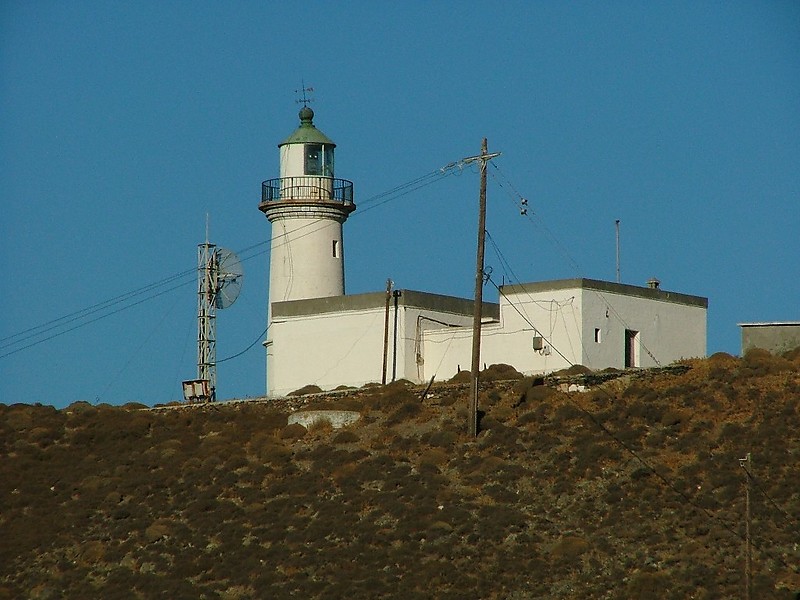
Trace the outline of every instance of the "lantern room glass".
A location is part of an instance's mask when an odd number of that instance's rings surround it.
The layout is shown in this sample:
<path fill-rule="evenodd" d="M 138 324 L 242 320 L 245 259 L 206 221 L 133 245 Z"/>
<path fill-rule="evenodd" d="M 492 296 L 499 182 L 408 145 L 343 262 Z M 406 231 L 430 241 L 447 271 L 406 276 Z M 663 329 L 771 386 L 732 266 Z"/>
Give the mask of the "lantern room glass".
<path fill-rule="evenodd" d="M 305 160 L 304 171 L 306 175 L 311 175 L 329 177 L 333 177 L 334 171 L 334 147 L 321 144 L 305 144 Z"/>

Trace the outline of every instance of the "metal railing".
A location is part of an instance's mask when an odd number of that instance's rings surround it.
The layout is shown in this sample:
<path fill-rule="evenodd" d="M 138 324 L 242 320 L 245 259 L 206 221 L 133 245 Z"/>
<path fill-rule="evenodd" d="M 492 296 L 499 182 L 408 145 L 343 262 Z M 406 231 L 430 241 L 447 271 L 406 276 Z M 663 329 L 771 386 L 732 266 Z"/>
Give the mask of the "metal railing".
<path fill-rule="evenodd" d="M 316 176 L 299 176 L 270 179 L 262 182 L 262 204 L 273 202 L 299 200 L 308 200 L 339 203 L 345 205 L 351 205 L 353 201 L 353 183 L 347 180 Z"/>

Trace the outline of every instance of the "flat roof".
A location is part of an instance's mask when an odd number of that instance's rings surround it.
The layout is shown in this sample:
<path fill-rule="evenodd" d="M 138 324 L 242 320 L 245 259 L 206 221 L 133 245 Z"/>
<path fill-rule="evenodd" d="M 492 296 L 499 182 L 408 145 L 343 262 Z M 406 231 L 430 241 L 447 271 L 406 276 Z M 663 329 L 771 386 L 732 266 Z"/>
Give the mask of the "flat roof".
<path fill-rule="evenodd" d="M 518 293 L 530 293 L 568 289 L 572 288 L 587 289 L 616 294 L 630 296 L 707 308 L 709 300 L 705 297 L 691 295 L 668 291 L 658 288 L 652 288 L 584 278 L 567 279 L 517 284 L 508 284 L 501 287 L 501 294 Z"/>
<path fill-rule="evenodd" d="M 350 295 L 276 302 L 272 303 L 272 315 L 282 317 L 301 316 L 346 311 L 374 309 L 385 307 L 386 297 L 386 291 Z M 473 315 L 474 301 L 456 297 L 411 290 L 398 290 L 402 293 L 398 299 L 398 305 L 405 307 L 411 307 L 440 312 L 463 315 Z M 499 304 L 483 302 L 483 316 L 499 319 Z"/>
<path fill-rule="evenodd" d="M 708 298 L 658 289 L 583 278 L 567 279 L 504 285 L 500 287 L 501 295 L 549 291 L 579 288 L 707 308 Z M 372 309 L 385 306 L 386 291 L 349 295 L 276 302 L 272 303 L 272 315 L 286 317 L 330 313 L 334 312 Z M 400 290 L 401 294 L 398 301 L 400 306 L 464 315 L 473 315 L 474 300 L 413 290 Z M 483 313 L 485 317 L 499 318 L 499 304 L 483 302 Z"/>
<path fill-rule="evenodd" d="M 779 326 L 800 326 L 800 321 L 777 321 L 773 322 L 763 322 L 741 323 L 736 324 L 741 327 L 756 327 Z"/>

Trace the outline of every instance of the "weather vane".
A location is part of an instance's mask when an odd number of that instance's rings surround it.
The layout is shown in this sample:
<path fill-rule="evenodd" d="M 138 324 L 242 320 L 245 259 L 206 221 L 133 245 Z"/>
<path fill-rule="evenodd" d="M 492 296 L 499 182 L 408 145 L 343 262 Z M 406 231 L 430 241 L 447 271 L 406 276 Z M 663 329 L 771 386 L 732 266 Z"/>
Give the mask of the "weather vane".
<path fill-rule="evenodd" d="M 301 80 L 301 88 L 294 91 L 298 96 L 302 95 L 302 97 L 297 99 L 295 103 L 301 103 L 305 106 L 312 102 L 312 99 L 307 97 L 307 93 L 313 93 L 314 89 L 311 87 L 306 87 L 304 81 L 305 80 Z"/>

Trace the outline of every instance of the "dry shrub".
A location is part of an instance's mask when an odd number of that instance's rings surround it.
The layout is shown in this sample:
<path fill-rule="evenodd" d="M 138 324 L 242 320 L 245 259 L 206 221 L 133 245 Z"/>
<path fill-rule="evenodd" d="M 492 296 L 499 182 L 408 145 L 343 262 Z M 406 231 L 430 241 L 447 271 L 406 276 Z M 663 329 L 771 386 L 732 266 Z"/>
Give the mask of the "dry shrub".
<path fill-rule="evenodd" d="M 145 529 L 144 536 L 146 543 L 153 543 L 171 535 L 173 530 L 173 523 L 168 519 L 161 518 L 155 521 Z"/>
<path fill-rule="evenodd" d="M 467 370 L 462 370 L 452 377 L 449 381 L 453 383 L 469 383 L 471 380 L 471 372 Z"/>
<path fill-rule="evenodd" d="M 800 346 L 787 351 L 782 354 L 782 357 L 786 359 L 795 363 L 800 364 Z"/>
<path fill-rule="evenodd" d="M 390 413 L 386 420 L 386 425 L 389 426 L 412 420 L 418 416 L 421 413 L 422 407 L 417 399 L 406 401 Z"/>
<path fill-rule="evenodd" d="M 328 418 L 324 417 L 319 417 L 312 421 L 308 428 L 308 433 L 315 435 L 323 435 L 328 434 L 333 431 L 333 427 L 332 423 Z"/>
<path fill-rule="evenodd" d="M 686 423 L 690 419 L 690 414 L 686 411 L 674 408 L 668 408 L 663 413 L 661 417 L 661 424 L 667 427 L 675 427 Z"/>
<path fill-rule="evenodd" d="M 752 348 L 746 352 L 742 360 L 743 372 L 748 375 L 758 377 L 796 370 L 796 365 L 789 360 L 781 356 L 777 356 L 773 355 L 766 350 L 758 348 Z"/>
<path fill-rule="evenodd" d="M 484 382 L 503 380 L 509 380 L 522 379 L 524 376 L 513 367 L 507 364 L 494 364 L 491 365 L 480 373 L 480 380 Z"/>
<path fill-rule="evenodd" d="M 298 389 L 288 394 L 290 396 L 299 396 L 311 394 L 320 393 L 323 391 L 318 385 L 309 384 Z"/>
<path fill-rule="evenodd" d="M 433 432 L 432 432 L 427 436 L 423 436 L 424 441 L 431 446 L 442 448 L 449 448 L 455 445 L 458 439 L 458 435 L 454 432 L 449 430 L 438 430 Z"/>
<path fill-rule="evenodd" d="M 539 376 L 535 377 L 528 377 L 522 380 L 514 389 L 515 394 L 517 394 L 517 400 L 514 406 L 519 406 L 523 404 L 537 404 L 547 399 L 555 393 L 554 389 L 544 384 L 544 377 Z"/>
<path fill-rule="evenodd" d="M 724 352 L 717 352 L 708 357 L 707 361 L 709 365 L 730 368 L 734 368 L 739 364 L 739 359 L 732 355 Z"/>
<path fill-rule="evenodd" d="M 510 407 L 506 406 L 497 406 L 492 408 L 490 413 L 493 419 L 501 423 L 510 421 L 514 417 L 515 413 L 514 409 Z"/>
<path fill-rule="evenodd" d="M 423 452 L 420 457 L 420 465 L 430 465 L 439 467 L 446 464 L 449 459 L 448 453 L 439 448 L 433 448 Z"/>
<path fill-rule="evenodd" d="M 631 600 L 649 600 L 653 598 L 660 598 L 665 597 L 666 592 L 673 587 L 673 578 L 664 573 L 639 572 L 632 576 L 629 581 L 625 593 L 625 597 Z"/>
<path fill-rule="evenodd" d="M 551 552 L 551 558 L 555 561 L 565 561 L 569 563 L 574 563 L 585 553 L 589 550 L 589 544 L 585 539 L 574 536 L 566 536 L 559 541 L 554 547 Z"/>
<path fill-rule="evenodd" d="M 405 403 L 414 403 L 419 404 L 419 400 L 410 388 L 410 384 L 404 380 L 400 380 L 379 388 L 375 388 L 374 392 L 370 395 L 369 399 L 371 406 L 379 410 L 396 408 Z"/>
<path fill-rule="evenodd" d="M 307 431 L 305 427 L 297 423 L 285 426 L 280 434 L 281 439 L 290 440 L 300 439 L 306 435 Z"/>
<path fill-rule="evenodd" d="M 592 373 L 591 369 L 583 365 L 579 364 L 574 364 L 567 368 L 555 372 L 551 375 L 558 376 L 570 376 L 583 375 Z"/>
<path fill-rule="evenodd" d="M 336 444 L 349 444 L 358 442 L 360 439 L 358 435 L 353 432 L 348 430 L 344 430 L 337 433 L 333 438 L 332 442 Z"/>

